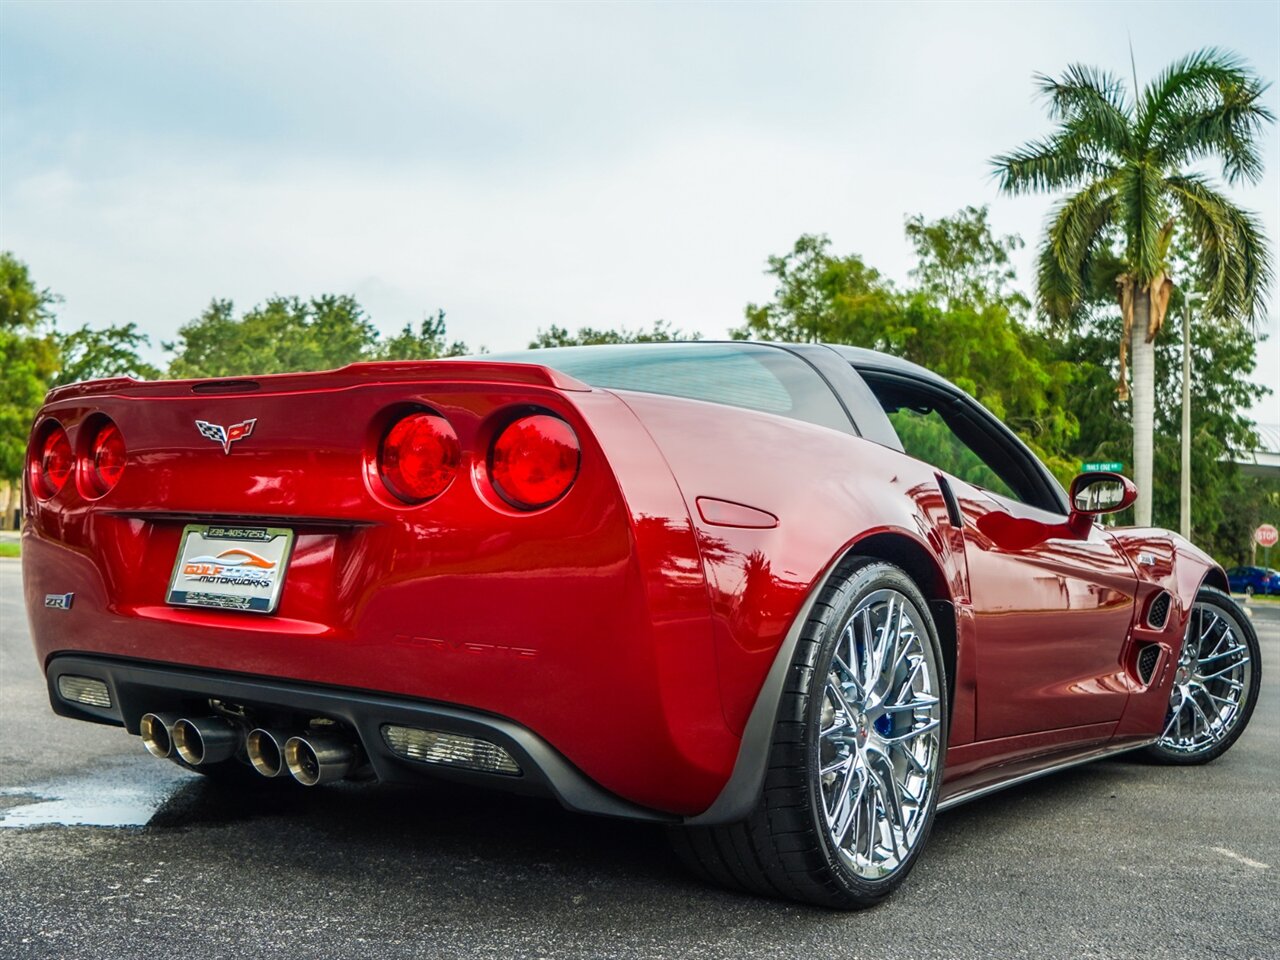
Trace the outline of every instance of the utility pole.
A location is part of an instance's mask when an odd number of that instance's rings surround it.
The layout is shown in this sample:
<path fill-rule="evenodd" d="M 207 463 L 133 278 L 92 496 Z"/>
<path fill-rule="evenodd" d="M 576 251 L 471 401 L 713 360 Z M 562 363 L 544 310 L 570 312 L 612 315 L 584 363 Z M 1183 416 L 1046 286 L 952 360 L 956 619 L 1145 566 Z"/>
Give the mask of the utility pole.
<path fill-rule="evenodd" d="M 1190 397 L 1191 363 L 1190 331 L 1191 325 L 1191 304 L 1194 299 L 1200 299 L 1199 295 L 1189 294 L 1184 298 L 1183 335 L 1181 450 L 1180 503 L 1180 534 L 1189 540 L 1191 536 L 1191 408 Z"/>

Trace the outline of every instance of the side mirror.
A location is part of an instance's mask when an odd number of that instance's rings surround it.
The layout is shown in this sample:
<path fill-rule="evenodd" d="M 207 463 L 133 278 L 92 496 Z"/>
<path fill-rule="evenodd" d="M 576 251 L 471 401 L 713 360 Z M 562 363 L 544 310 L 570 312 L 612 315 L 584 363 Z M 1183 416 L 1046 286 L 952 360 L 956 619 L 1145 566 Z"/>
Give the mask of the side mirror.
<path fill-rule="evenodd" d="M 1084 518 L 1121 511 L 1134 503 L 1138 494 L 1137 487 L 1131 480 L 1117 473 L 1099 472 L 1078 475 L 1072 482 L 1070 489 L 1070 497 L 1073 519 L 1078 516 Z"/>

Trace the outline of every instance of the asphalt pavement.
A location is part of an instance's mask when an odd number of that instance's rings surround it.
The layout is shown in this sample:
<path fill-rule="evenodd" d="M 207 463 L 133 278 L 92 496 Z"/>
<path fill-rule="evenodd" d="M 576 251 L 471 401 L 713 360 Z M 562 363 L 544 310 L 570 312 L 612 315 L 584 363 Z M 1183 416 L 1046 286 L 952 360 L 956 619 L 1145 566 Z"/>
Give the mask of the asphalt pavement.
<path fill-rule="evenodd" d="M 348 784 L 312 789 L 267 781 L 251 792 L 227 792 L 148 754 L 122 730 L 54 717 L 50 711 L 21 606 L 19 563 L 0 559 L 0 958 L 360 958 L 878 958 L 1279 957 L 1280 934 L 1280 606 L 1253 605 L 1266 665 L 1262 695 L 1249 729 L 1228 754 L 1208 766 L 1177 769 L 1112 759 L 1017 787 L 940 816 L 926 853 L 906 884 L 883 907 L 844 915 L 719 891 L 686 877 L 655 827 L 570 814 L 548 802 L 449 788 L 420 790 Z"/>

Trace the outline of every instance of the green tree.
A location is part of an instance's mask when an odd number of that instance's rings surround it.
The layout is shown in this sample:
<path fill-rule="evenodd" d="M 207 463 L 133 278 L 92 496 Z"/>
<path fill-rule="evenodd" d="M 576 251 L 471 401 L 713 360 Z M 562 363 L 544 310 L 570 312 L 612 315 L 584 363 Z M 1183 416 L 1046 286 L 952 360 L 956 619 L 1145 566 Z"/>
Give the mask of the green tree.
<path fill-rule="evenodd" d="M 1233 554 L 1231 520 L 1239 505 L 1238 494 L 1248 486 L 1228 457 L 1253 447 L 1255 437 L 1245 411 L 1264 390 L 1249 379 L 1255 365 L 1256 346 L 1253 335 L 1240 324 L 1195 324 L 1192 328 L 1193 372 L 1191 382 L 1192 437 L 1192 528 L 1196 542 L 1218 556 Z M 1132 443 L 1132 428 L 1113 389 L 1117 361 L 1113 345 L 1118 316 L 1087 320 L 1064 336 L 1060 342 L 1061 356 L 1074 366 L 1079 394 L 1091 400 L 1077 405 L 1081 433 L 1069 449 L 1075 460 L 1123 460 Z M 1165 481 L 1152 490 L 1152 523 L 1176 529 L 1179 514 L 1178 479 L 1180 472 L 1180 405 L 1172 403 L 1159 406 L 1155 412 L 1154 471 Z M 1157 343 L 1154 367 L 1157 394 L 1164 396 L 1181 396 L 1182 342 L 1169 338 Z"/>
<path fill-rule="evenodd" d="M 53 321 L 53 306 L 62 299 L 47 289 L 39 288 L 30 276 L 29 267 L 7 250 L 0 253 L 0 330 L 32 332 Z"/>
<path fill-rule="evenodd" d="M 1137 523 L 1147 525 L 1152 519 L 1156 364 L 1156 342 L 1174 289 L 1169 260 L 1175 226 L 1179 223 L 1193 235 L 1199 248 L 1197 261 L 1209 294 L 1202 313 L 1217 320 L 1257 319 L 1271 275 L 1266 241 L 1256 216 L 1232 203 L 1209 179 L 1191 168 L 1208 157 L 1220 157 L 1227 182 L 1258 182 L 1262 173 L 1260 131 L 1273 117 L 1260 99 L 1267 86 L 1234 55 L 1210 48 L 1177 61 L 1131 99 L 1121 79 L 1086 66 L 1071 66 L 1059 80 L 1040 75 L 1038 82 L 1057 127 L 1054 133 L 992 160 L 1002 191 L 1012 194 L 1040 191 L 1072 191 L 1055 209 L 1040 251 L 1037 295 L 1043 313 L 1062 323 L 1078 320 L 1089 290 L 1114 280 L 1123 319 L 1119 381 L 1120 400 L 1128 400 L 1125 351 L 1131 353 L 1133 388 L 1131 412 L 1134 474 L 1140 493 L 1136 509 Z"/>
<path fill-rule="evenodd" d="M 1011 288 L 1017 275 L 1010 256 L 1025 246 L 1018 235 L 996 236 L 991 230 L 988 220 L 989 207 L 968 206 L 954 215 L 929 222 L 918 214 L 906 219 L 906 236 L 915 249 L 919 264 L 909 272 L 920 290 L 949 309 L 961 304 L 982 305 L 999 302 L 1019 311 L 1030 307 L 1024 296 Z"/>
<path fill-rule="evenodd" d="M 602 330 L 586 326 L 571 334 L 567 329 L 552 325 L 546 330 L 539 328 L 534 340 L 529 343 L 529 349 L 606 344 L 661 342 L 695 340 L 702 339 L 699 332 L 688 332 L 671 327 L 666 321 L 657 320 L 650 329 L 632 330 L 624 327 L 616 330 Z"/>
<path fill-rule="evenodd" d="M 137 351 L 149 342 L 134 324 L 95 330 L 87 326 L 66 335 L 56 331 L 54 307 L 62 298 L 35 283 L 26 264 L 9 252 L 0 253 L 0 410 L 0 480 L 8 484 L 4 519 L 10 515 L 26 458 L 26 448 L 31 424 L 49 388 L 95 377 L 127 375 L 152 378 L 159 372 L 140 358 Z"/>
<path fill-rule="evenodd" d="M 179 328 L 177 341 L 163 344 L 165 350 L 175 353 L 168 373 L 180 378 L 242 376 L 298 371 L 330 369 L 377 356 L 378 333 L 355 298 L 343 295 L 324 295 L 306 300 L 296 297 L 274 297 L 237 318 L 231 300 L 213 300 L 201 316 Z"/>
<path fill-rule="evenodd" d="M 1252 535 L 1260 524 L 1267 523 L 1280 526 L 1280 480 L 1236 473 L 1232 487 L 1226 495 L 1230 508 L 1226 510 L 1207 547 L 1224 566 L 1249 565 L 1260 565 L 1263 559 Z M 1272 550 L 1272 567 L 1277 564 L 1277 554 Z"/>
<path fill-rule="evenodd" d="M 1018 238 L 992 236 L 982 208 L 969 208 L 933 222 L 910 217 L 906 229 L 920 256 L 913 274 L 921 287 L 900 292 L 857 255 L 833 256 L 826 236 L 803 235 L 787 255 L 770 257 L 766 272 L 777 279 L 776 295 L 770 303 L 747 305 L 745 326 L 731 332 L 737 338 L 845 343 L 888 352 L 928 367 L 958 384 L 1003 419 L 1065 480 L 1074 470 L 1064 451 L 1079 429 L 1067 402 L 1073 380 L 1071 365 L 1058 357 L 1044 337 L 1018 320 L 1017 312 L 1026 302 L 1010 288 L 1014 279 L 1007 255 L 1022 243 Z"/>
<path fill-rule="evenodd" d="M 1065 485 L 1075 473 L 1078 465 L 1066 452 L 1081 430 L 1072 400 L 1079 389 L 1074 365 L 1060 358 L 1041 332 L 1022 324 L 1006 304 L 996 302 L 980 306 L 965 304 L 946 310 L 922 294 L 916 294 L 905 304 L 896 338 L 900 344 L 897 354 L 934 371 L 968 392 L 1007 424 L 1038 454 Z"/>
<path fill-rule="evenodd" d="M 1253 449 L 1256 438 L 1246 412 L 1267 390 L 1250 380 L 1256 365 L 1257 342 L 1251 330 L 1239 323 L 1196 323 L 1191 330 L 1192 369 L 1191 390 L 1192 432 L 1191 454 L 1192 528 L 1194 540 L 1217 557 L 1234 558 L 1248 548 L 1249 530 L 1240 536 L 1238 518 L 1247 511 L 1257 485 L 1241 474 L 1232 459 L 1243 451 Z M 1124 460 L 1132 448 L 1132 428 L 1120 399 L 1112 388 L 1119 370 L 1114 344 L 1123 322 L 1118 309 L 1105 290 L 1093 291 L 1073 327 L 1049 333 L 1057 340 L 1059 355 L 1075 369 L 1080 395 L 1089 397 L 1089 402 L 1078 404 L 1081 431 L 1070 451 L 1077 460 Z M 1180 433 L 1181 404 L 1169 402 L 1156 408 L 1154 418 L 1153 471 L 1165 481 L 1152 489 L 1152 521 L 1156 526 L 1176 527 L 1179 519 Z M 1169 254 L 1172 273 L 1189 278 L 1186 288 L 1176 288 L 1171 295 L 1170 313 L 1180 317 L 1187 293 L 1205 297 L 1202 275 L 1196 268 L 1197 240 L 1185 230 L 1176 230 Z M 1182 339 L 1168 336 L 1155 341 L 1155 388 L 1157 396 L 1180 397 L 1182 386 Z"/>
<path fill-rule="evenodd" d="M 793 342 L 823 342 L 856 343 L 890 350 L 894 344 L 880 341 L 888 319 L 898 312 L 900 305 L 892 284 L 856 255 L 832 256 L 828 236 L 805 234 L 798 239 L 789 253 L 768 257 L 766 274 L 775 277 L 774 301 L 761 305 L 747 304 L 744 325 L 730 332 L 733 338 Z"/>
<path fill-rule="evenodd" d="M 13 494 L 23 470 L 28 434 L 35 414 L 58 367 L 57 342 L 48 329 L 53 319 L 53 307 L 60 299 L 50 291 L 39 287 L 31 277 L 27 265 L 7 251 L 0 253 L 0 403 L 0 479 L 9 482 L 9 503 L 5 514 L 12 506 Z"/>
<path fill-rule="evenodd" d="M 123 326 L 94 329 L 86 325 L 68 334 L 59 333 L 54 336 L 58 352 L 58 370 L 49 383 L 50 387 L 98 378 L 130 376 L 140 379 L 155 379 L 162 376 L 158 368 L 142 360 L 139 351 L 150 343 L 149 337 L 139 331 L 134 322 Z"/>
<path fill-rule="evenodd" d="M 3 382 L 3 392 L 0 396 L 0 479 L 15 485 L 22 474 L 29 431 L 36 413 L 58 368 L 57 343 L 51 335 L 39 336 L 0 328 L 0 378 Z"/>
<path fill-rule="evenodd" d="M 405 360 L 428 359 L 467 355 L 470 351 L 466 343 L 461 341 L 447 342 L 445 311 L 441 309 L 424 317 L 416 331 L 410 324 L 406 324 L 400 333 L 385 340 L 378 349 L 378 358 L 388 360 Z"/>

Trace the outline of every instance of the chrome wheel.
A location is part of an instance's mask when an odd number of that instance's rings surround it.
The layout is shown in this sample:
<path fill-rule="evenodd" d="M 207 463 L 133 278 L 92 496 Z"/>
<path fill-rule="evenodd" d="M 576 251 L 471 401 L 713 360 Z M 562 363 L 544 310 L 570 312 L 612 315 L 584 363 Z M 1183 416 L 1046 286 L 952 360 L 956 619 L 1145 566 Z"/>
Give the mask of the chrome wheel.
<path fill-rule="evenodd" d="M 759 758 L 768 764 L 753 810 L 742 821 L 675 828 L 671 837 L 682 860 L 705 878 L 751 891 L 839 909 L 864 909 L 882 901 L 907 878 L 928 841 L 940 792 L 948 725 L 946 660 L 927 601 L 905 570 L 877 558 L 850 555 L 831 572 L 798 623 L 786 669 L 769 674 L 779 689 L 768 752 Z"/>
<path fill-rule="evenodd" d="M 1198 601 L 1193 608 L 1176 673 L 1165 725 L 1157 745 L 1167 750 L 1189 756 L 1213 750 L 1229 736 L 1242 720 L 1244 700 L 1251 687 L 1253 668 L 1249 647 L 1232 618 L 1210 604 Z"/>
<path fill-rule="evenodd" d="M 835 645 L 821 704 L 818 775 L 828 837 L 844 864 L 862 879 L 877 880 L 893 874 L 907 859 L 921 837 L 938 784 L 941 750 L 941 706 L 938 662 L 916 608 L 904 594 L 889 588 L 870 593 L 853 611 Z"/>

